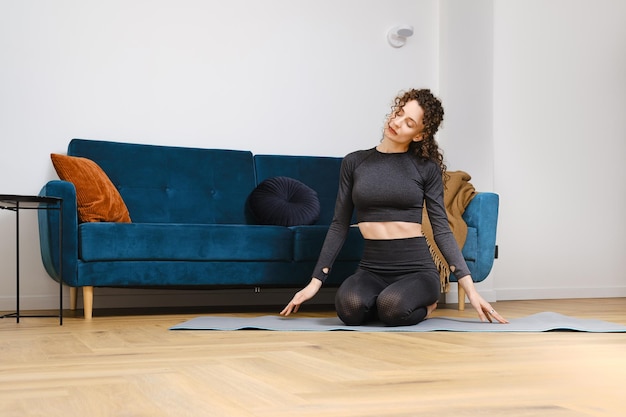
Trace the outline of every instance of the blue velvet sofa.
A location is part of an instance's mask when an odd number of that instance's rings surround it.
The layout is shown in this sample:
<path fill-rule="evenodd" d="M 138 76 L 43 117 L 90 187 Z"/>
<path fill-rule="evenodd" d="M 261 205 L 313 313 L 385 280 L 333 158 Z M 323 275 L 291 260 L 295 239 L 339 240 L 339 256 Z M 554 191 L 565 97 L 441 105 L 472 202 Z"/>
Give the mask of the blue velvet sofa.
<path fill-rule="evenodd" d="M 47 274 L 70 287 L 72 309 L 76 307 L 77 288 L 82 288 L 85 318 L 92 317 L 94 287 L 181 288 L 256 288 L 271 287 L 300 288 L 308 282 L 332 217 L 337 190 L 341 158 L 308 156 L 254 155 L 249 151 L 176 147 L 77 139 L 69 142 L 67 154 L 90 159 L 99 165 L 119 191 L 131 217 L 132 223 L 92 222 L 80 223 L 77 214 L 77 197 L 74 183 L 54 179 L 43 186 L 40 195 L 54 196 L 63 198 L 62 225 L 63 256 L 59 260 L 58 235 L 59 214 L 55 211 L 40 211 L 39 220 L 41 255 Z M 248 200 L 255 188 L 265 180 L 276 177 L 292 178 L 315 190 L 319 203 L 319 216 L 314 224 L 287 226 L 260 224 L 250 217 Z M 478 193 L 467 208 L 464 217 L 470 229 L 463 252 L 475 280 L 480 282 L 487 276 L 493 264 L 498 206 L 498 195 L 491 193 Z M 328 279 L 327 286 L 337 286 L 356 269 L 362 251 L 362 238 L 357 228 L 353 227 Z M 63 276 L 58 275 L 61 261 Z"/>

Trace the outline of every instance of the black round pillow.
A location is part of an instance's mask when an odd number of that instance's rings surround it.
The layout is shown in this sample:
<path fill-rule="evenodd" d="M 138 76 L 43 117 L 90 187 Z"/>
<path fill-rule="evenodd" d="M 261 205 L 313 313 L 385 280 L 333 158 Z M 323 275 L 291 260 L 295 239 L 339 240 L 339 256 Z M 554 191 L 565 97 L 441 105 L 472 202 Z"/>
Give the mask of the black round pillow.
<path fill-rule="evenodd" d="M 288 177 L 278 176 L 264 180 L 253 190 L 248 199 L 249 209 L 256 222 L 265 225 L 276 225 L 285 226 L 308 225 L 314 224 L 318 219 L 321 211 L 317 192 L 298 180 Z"/>

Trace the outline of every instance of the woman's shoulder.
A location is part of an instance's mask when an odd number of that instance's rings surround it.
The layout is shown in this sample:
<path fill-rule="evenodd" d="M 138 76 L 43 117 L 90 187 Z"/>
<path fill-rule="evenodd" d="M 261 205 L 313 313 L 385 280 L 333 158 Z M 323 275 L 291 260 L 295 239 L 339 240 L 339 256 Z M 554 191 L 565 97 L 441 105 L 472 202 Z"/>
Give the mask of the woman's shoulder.
<path fill-rule="evenodd" d="M 423 169 L 432 170 L 436 170 L 434 171 L 440 170 L 438 163 L 432 159 L 414 156 L 411 158 L 415 161 L 416 165 L 417 165 Z"/>
<path fill-rule="evenodd" d="M 438 163 L 432 159 L 413 156 L 411 158 L 417 170 L 424 179 L 432 178 L 436 178 L 441 176 L 441 169 Z"/>
<path fill-rule="evenodd" d="M 344 162 L 353 166 L 358 166 L 358 165 L 376 152 L 376 148 L 371 148 L 369 149 L 359 150 L 351 152 L 344 157 Z"/>
<path fill-rule="evenodd" d="M 354 151 L 348 154 L 343 158 L 342 163 L 342 169 L 345 171 L 353 171 L 364 161 L 370 156 L 372 155 L 376 148 L 372 148 L 370 149 L 360 150 Z"/>
<path fill-rule="evenodd" d="M 358 150 L 348 153 L 344 158 L 344 159 L 353 160 L 359 160 L 365 158 L 375 152 L 375 147 L 371 148 L 362 150 Z"/>

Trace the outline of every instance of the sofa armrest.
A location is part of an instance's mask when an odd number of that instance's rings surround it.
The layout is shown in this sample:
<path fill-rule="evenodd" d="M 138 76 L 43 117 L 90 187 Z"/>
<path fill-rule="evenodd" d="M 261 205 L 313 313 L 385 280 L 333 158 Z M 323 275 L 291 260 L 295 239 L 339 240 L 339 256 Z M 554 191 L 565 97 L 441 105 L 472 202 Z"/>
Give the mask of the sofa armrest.
<path fill-rule="evenodd" d="M 78 245 L 78 222 L 76 192 L 74 185 L 70 182 L 58 180 L 48 181 L 41 190 L 39 196 L 62 197 L 63 216 L 62 225 L 62 232 L 63 252 L 62 256 L 63 268 L 63 283 L 73 287 L 78 286 L 77 277 Z M 59 226 L 60 214 L 58 210 L 38 210 L 38 219 L 41 257 L 45 268 L 50 277 L 58 281 L 60 278 L 58 273 L 59 269 Z"/>
<path fill-rule="evenodd" d="M 490 273 L 495 258 L 497 223 L 498 219 L 499 199 L 498 194 L 487 192 L 478 192 L 470 202 L 465 211 L 463 217 L 468 226 L 476 229 L 477 233 L 477 247 L 475 253 L 475 258 L 470 268 L 474 282 L 479 282 L 485 279 Z"/>

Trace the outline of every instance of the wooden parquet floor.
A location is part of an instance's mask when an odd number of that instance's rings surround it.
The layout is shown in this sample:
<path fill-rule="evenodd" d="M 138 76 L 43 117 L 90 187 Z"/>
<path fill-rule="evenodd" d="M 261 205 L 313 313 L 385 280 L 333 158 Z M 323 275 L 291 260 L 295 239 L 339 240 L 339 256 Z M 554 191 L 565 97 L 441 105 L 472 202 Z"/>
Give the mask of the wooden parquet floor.
<path fill-rule="evenodd" d="M 93 322 L 67 316 L 62 327 L 54 318 L 25 318 L 17 325 L 14 319 L 0 319 L 0 417 L 76 416 L 153 417 L 209 416 L 276 417 L 290 416 L 393 417 L 423 416 L 454 417 L 477 416 L 538 417 L 626 416 L 626 334 L 598 334 L 571 332 L 519 333 L 450 333 L 276 332 L 251 330 L 228 332 L 196 331 L 168 331 L 169 327 L 200 314 L 155 314 L 111 315 L 97 311 Z M 497 302 L 493 305 L 508 319 L 547 311 L 626 324 L 626 298 Z M 465 312 L 441 308 L 435 315 L 476 317 L 469 304 Z M 331 316 L 333 312 L 302 312 L 300 316 Z M 240 316 L 268 313 L 236 313 Z"/>

